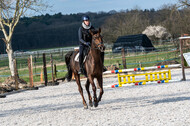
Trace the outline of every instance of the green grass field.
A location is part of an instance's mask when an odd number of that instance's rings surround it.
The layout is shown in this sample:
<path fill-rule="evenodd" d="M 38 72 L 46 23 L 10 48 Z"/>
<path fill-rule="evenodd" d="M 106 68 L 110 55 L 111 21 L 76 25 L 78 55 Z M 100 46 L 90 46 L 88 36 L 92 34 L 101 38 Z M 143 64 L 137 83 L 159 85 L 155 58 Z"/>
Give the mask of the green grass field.
<path fill-rule="evenodd" d="M 173 50 L 170 49 L 175 48 L 168 44 L 169 45 L 165 45 L 162 49 L 160 45 L 156 48 L 160 48 L 163 50 L 148 52 L 150 53 L 140 52 L 125 54 L 126 58 L 127 68 L 133 68 L 142 66 L 143 67 L 153 66 L 163 61 L 175 59 L 176 61 L 180 62 L 179 51 L 177 50 L 171 51 Z M 122 58 L 121 53 L 112 53 L 112 49 L 107 49 L 105 53 L 105 60 L 104 64 L 105 66 L 116 65 L 120 64 L 119 67 L 121 70 L 123 67 Z M 64 59 L 65 52 L 63 56 L 63 54 L 59 53 L 53 53 L 53 56 L 54 64 L 57 64 L 57 70 L 60 71 L 61 69 L 61 72 L 57 72 L 57 78 L 61 78 L 65 76 L 66 72 L 66 67 Z M 17 65 L 19 76 L 26 81 L 29 82 L 29 74 L 27 65 L 27 61 L 28 57 L 21 57 L 17 58 Z M 41 55 L 38 56 L 33 56 L 33 68 L 34 78 L 34 82 L 40 82 L 40 74 L 42 70 L 43 60 Z M 0 60 L 0 75 L 9 75 L 10 77 L 10 73 L 8 67 L 8 59 L 3 59 L 5 60 Z M 47 54 L 46 57 L 47 68 L 48 74 L 48 80 L 51 80 L 51 75 L 50 58 L 50 54 Z M 3 82 L 6 78 L 7 77 L 0 77 L 0 82 Z M 184 51 L 186 52 L 190 51 L 189 49 Z"/>
<path fill-rule="evenodd" d="M 34 76 L 33 75 L 34 82 L 40 82 L 41 80 L 40 75 L 42 71 L 42 66 L 36 66 L 39 68 L 34 69 L 36 68 L 33 68 L 33 72 Z M 29 82 L 29 70 L 26 68 L 22 69 L 18 69 L 18 73 L 20 77 L 21 78 L 28 82 Z M 57 72 L 57 78 L 61 78 L 64 77 L 67 72 L 63 71 L 65 72 Z M 48 80 L 52 80 L 51 71 L 51 67 L 47 67 L 48 76 Z M 58 67 L 57 65 L 57 70 L 66 70 L 66 65 L 59 65 Z M 10 72 L 2 72 L 1 70 L 0 75 L 10 75 Z M 8 77 L 0 77 L 0 82 L 6 81 L 4 80 Z"/>
<path fill-rule="evenodd" d="M 152 66 L 158 63 L 158 61 L 162 61 L 168 59 L 177 58 L 179 54 L 179 52 L 153 52 L 151 53 L 134 56 L 126 56 L 126 63 L 128 64 L 127 67 L 128 68 L 140 67 L 140 65 L 141 63 L 143 67 Z M 18 61 L 17 59 L 18 70 L 19 76 L 25 80 L 25 81 L 29 82 L 29 74 L 27 66 L 27 59 L 19 59 Z M 121 54 L 111 54 L 111 56 L 108 54 L 107 53 L 105 57 L 105 61 L 104 65 L 107 66 L 113 65 L 122 64 L 122 59 Z M 34 82 L 40 82 L 40 74 L 42 70 L 42 64 L 42 60 L 39 57 L 38 61 L 41 61 L 36 64 L 36 69 L 34 65 L 33 68 L 34 78 Z M 64 60 L 61 61 L 57 60 L 59 58 L 54 57 L 54 63 L 58 64 L 61 63 L 64 65 L 57 65 L 57 70 L 66 70 L 66 65 L 64 64 Z M 50 64 L 48 59 L 47 64 L 50 67 L 47 67 L 48 75 L 48 80 L 51 80 L 51 69 Z M 57 78 L 61 78 L 65 76 L 66 72 L 58 72 L 57 74 Z M 6 72 L 1 71 L 0 74 L 1 75 L 10 75 L 9 69 L 8 71 L 6 67 Z M 7 77 L 0 77 L 0 82 L 3 82 L 6 78 Z M 120 65 L 119 68 L 122 69 L 124 65 Z M 20 63 L 24 63 L 22 66 L 19 66 Z M 35 75 L 36 74 L 38 75 Z"/>

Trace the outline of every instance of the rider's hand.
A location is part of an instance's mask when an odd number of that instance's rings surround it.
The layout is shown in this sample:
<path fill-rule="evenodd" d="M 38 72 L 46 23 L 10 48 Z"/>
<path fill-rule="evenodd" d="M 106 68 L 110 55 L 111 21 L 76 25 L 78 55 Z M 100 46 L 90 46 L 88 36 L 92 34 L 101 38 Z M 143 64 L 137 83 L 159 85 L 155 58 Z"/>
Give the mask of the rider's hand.
<path fill-rule="evenodd" d="M 88 41 L 86 44 L 89 48 L 91 45 Z"/>

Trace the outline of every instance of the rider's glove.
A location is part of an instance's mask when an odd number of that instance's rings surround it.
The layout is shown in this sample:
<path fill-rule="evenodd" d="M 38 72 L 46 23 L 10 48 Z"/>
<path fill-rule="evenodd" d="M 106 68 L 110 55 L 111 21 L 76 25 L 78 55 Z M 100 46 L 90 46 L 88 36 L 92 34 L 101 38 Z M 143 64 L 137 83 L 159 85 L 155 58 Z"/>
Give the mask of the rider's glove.
<path fill-rule="evenodd" d="M 88 42 L 87 41 L 86 46 L 90 47 L 92 45 Z"/>

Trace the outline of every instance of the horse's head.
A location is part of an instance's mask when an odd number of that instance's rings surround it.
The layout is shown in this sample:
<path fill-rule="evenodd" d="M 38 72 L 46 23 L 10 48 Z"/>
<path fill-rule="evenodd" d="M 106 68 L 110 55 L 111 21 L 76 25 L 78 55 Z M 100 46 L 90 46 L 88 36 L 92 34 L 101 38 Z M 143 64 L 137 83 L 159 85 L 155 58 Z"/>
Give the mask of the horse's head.
<path fill-rule="evenodd" d="M 90 31 L 90 33 L 92 36 L 92 45 L 96 46 L 94 47 L 100 50 L 102 52 L 104 52 L 105 48 L 103 41 L 103 39 L 101 38 L 103 38 L 100 33 L 101 33 L 101 28 L 99 28 L 98 31 Z"/>

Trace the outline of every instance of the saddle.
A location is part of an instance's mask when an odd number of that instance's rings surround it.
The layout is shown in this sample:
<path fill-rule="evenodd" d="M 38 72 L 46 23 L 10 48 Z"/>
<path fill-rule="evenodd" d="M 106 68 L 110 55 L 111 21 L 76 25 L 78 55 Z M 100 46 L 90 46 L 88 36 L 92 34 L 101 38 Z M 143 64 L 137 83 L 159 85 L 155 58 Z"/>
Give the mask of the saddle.
<path fill-rule="evenodd" d="M 75 57 L 75 61 L 78 62 L 79 62 L 79 51 Z M 83 64 L 86 60 L 87 55 L 86 54 L 83 58 Z"/>
<path fill-rule="evenodd" d="M 82 71 L 84 72 L 82 72 L 87 78 L 87 73 L 84 66 L 85 61 L 86 61 L 89 50 L 84 50 L 83 53 L 83 58 Z M 76 54 L 74 60 L 76 61 L 74 62 L 79 62 L 79 52 L 75 52 L 78 54 Z"/>
<path fill-rule="evenodd" d="M 89 51 L 89 49 L 87 48 L 83 50 L 83 64 L 85 62 Z M 77 51 L 77 55 L 75 57 L 75 61 L 78 62 L 79 62 L 79 53 L 77 49 L 76 53 Z"/>

